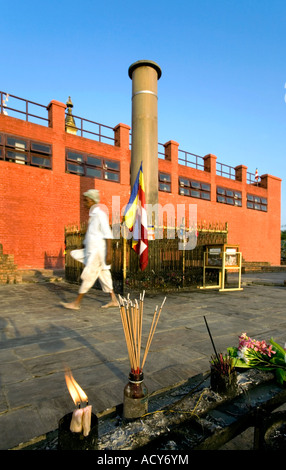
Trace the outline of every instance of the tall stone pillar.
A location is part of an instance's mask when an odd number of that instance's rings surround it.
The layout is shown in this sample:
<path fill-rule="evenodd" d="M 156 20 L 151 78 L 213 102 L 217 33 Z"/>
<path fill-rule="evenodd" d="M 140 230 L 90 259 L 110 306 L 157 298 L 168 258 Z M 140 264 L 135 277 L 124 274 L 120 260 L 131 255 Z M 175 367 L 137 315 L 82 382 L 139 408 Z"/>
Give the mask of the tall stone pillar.
<path fill-rule="evenodd" d="M 161 75 L 161 68 L 154 62 L 145 60 L 141 60 L 132 64 L 128 69 L 129 76 L 132 80 L 132 130 L 131 169 L 131 188 L 132 188 L 139 170 L 141 162 L 142 161 L 145 188 L 146 204 L 154 204 L 158 203 L 158 109 L 157 83 Z"/>

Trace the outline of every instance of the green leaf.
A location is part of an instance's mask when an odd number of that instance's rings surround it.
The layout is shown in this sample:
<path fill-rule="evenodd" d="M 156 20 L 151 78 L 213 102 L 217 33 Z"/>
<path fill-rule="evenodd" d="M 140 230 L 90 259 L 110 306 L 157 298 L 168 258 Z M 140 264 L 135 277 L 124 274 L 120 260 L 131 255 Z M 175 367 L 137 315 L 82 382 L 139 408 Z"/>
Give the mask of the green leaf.
<path fill-rule="evenodd" d="M 235 362 L 235 367 L 240 368 L 251 368 L 252 366 L 248 363 L 247 363 L 243 360 L 237 358 L 237 360 Z"/>
<path fill-rule="evenodd" d="M 270 341 L 270 342 L 278 353 L 279 353 L 279 357 L 281 354 L 284 360 L 286 352 L 283 347 L 274 341 L 272 337 Z"/>
<path fill-rule="evenodd" d="M 234 358 L 236 358 L 237 357 L 238 349 L 237 347 L 230 347 L 226 349 L 228 350 L 227 351 L 230 356 Z"/>
<path fill-rule="evenodd" d="M 233 358 L 234 362 L 234 366 L 238 368 L 250 368 L 250 366 L 242 359 L 241 359 L 237 356 L 238 352 L 238 348 L 236 347 L 228 347 L 227 350 L 228 354 Z"/>
<path fill-rule="evenodd" d="M 260 369 L 258 370 L 272 371 L 278 369 L 274 366 L 271 366 L 269 362 L 269 366 L 265 365 L 266 366 L 260 365 L 252 366 L 255 368 Z"/>
<path fill-rule="evenodd" d="M 286 371 L 282 369 L 278 368 L 277 370 L 276 368 L 276 378 L 279 384 L 280 383 L 282 386 L 284 381 L 285 383 L 286 381 Z"/>
<path fill-rule="evenodd" d="M 284 358 L 282 358 L 279 356 L 273 356 L 270 361 L 271 364 L 280 365 L 282 369 L 286 369 L 286 364 Z"/>

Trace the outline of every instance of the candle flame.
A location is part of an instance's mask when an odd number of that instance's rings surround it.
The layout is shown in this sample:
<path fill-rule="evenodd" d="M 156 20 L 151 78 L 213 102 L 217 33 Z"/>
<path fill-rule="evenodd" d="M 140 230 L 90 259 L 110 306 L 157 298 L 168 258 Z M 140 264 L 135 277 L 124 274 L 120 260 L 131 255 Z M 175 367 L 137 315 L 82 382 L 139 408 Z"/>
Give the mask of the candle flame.
<path fill-rule="evenodd" d="M 88 397 L 79 385 L 75 380 L 70 370 L 66 368 L 65 378 L 67 386 L 68 389 L 72 399 L 73 399 L 74 403 L 78 406 L 83 402 L 88 402 Z"/>

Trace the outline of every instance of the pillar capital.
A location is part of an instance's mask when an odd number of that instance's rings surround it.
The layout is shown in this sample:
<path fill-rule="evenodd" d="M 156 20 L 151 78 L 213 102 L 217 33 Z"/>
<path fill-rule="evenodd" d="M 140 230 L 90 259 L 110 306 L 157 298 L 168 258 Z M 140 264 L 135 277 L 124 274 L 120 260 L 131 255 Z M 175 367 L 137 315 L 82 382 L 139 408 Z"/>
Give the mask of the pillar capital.
<path fill-rule="evenodd" d="M 65 130 L 65 116 L 66 104 L 63 103 L 55 100 L 52 100 L 47 107 L 48 111 L 49 123 L 49 127 L 56 128 L 61 132 Z"/>
<path fill-rule="evenodd" d="M 165 160 L 172 161 L 178 163 L 178 153 L 179 143 L 175 142 L 177 141 L 170 140 L 164 144 L 165 150 Z"/>
<path fill-rule="evenodd" d="M 129 77 L 132 79 L 132 75 L 134 70 L 139 67 L 145 66 L 154 68 L 156 71 L 158 75 L 158 80 L 159 80 L 162 74 L 161 67 L 160 69 L 159 65 L 152 61 L 144 60 L 140 60 L 136 62 L 132 64 L 131 64 L 128 70 Z"/>
<path fill-rule="evenodd" d="M 112 130 L 114 131 L 115 145 L 121 147 L 125 148 L 129 150 L 129 142 L 130 126 L 127 125 L 122 123 L 120 123 Z"/>
<path fill-rule="evenodd" d="M 206 171 L 214 174 L 215 176 L 216 172 L 216 162 L 217 158 L 216 156 L 212 154 L 208 154 L 203 157 L 204 159 L 204 171 Z"/>
<path fill-rule="evenodd" d="M 243 165 L 239 165 L 235 167 L 235 179 L 238 181 L 240 181 L 245 184 L 247 183 L 247 166 Z"/>

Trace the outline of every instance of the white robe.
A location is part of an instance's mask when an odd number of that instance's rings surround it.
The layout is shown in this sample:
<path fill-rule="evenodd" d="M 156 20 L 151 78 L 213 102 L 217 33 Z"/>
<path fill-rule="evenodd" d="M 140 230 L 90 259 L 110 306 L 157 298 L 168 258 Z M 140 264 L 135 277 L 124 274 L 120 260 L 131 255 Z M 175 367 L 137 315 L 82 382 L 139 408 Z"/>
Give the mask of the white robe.
<path fill-rule="evenodd" d="M 106 214 L 99 206 L 93 205 L 90 209 L 89 216 L 90 216 L 83 249 L 75 250 L 71 251 L 71 256 L 76 260 L 83 263 L 85 266 L 81 275 L 82 283 L 79 290 L 79 293 L 86 293 L 93 285 L 98 278 L 104 292 L 112 292 L 113 286 L 110 270 L 111 266 L 105 264 L 106 254 L 106 239 L 112 239 L 113 237 Z"/>

